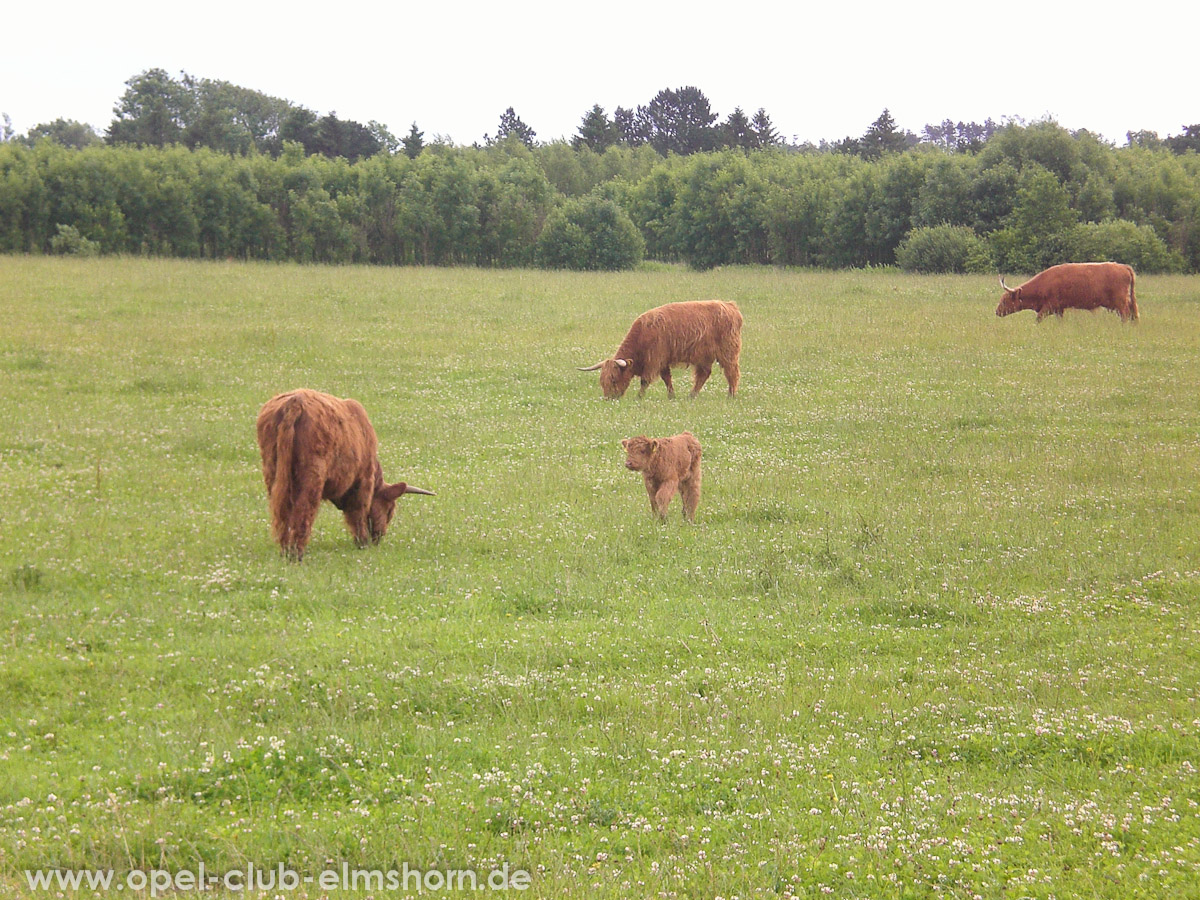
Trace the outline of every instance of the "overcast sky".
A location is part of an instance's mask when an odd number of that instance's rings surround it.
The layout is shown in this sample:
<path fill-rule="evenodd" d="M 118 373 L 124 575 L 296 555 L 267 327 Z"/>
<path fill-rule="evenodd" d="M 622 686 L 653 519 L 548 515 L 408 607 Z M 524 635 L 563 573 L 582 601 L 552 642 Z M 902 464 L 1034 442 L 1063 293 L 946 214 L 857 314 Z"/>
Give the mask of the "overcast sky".
<path fill-rule="evenodd" d="M 1116 6 L 1073 0 L 856 2 L 731 0 L 720 4 L 614 0 L 388 2 L 262 4 L 249 0 L 188 3 L 61 1 L 11 4 L 3 16 L 6 37 L 0 55 L 0 106 L 18 133 L 61 117 L 106 130 L 128 79 L 149 68 L 232 82 L 339 118 L 382 122 L 401 138 L 415 121 L 428 141 L 439 135 L 466 145 L 495 133 L 501 113 L 510 105 L 541 141 L 572 137 L 593 103 L 608 111 L 647 104 L 662 88 L 699 87 L 722 120 L 738 105 L 750 116 L 762 106 L 784 139 L 816 142 L 861 135 L 886 106 L 899 127 L 919 133 L 927 122 L 1053 118 L 1068 129 L 1086 128 L 1122 145 L 1128 131 L 1151 130 L 1164 137 L 1200 120 L 1195 49 L 1200 7 L 1194 0 L 1149 0 Z"/>

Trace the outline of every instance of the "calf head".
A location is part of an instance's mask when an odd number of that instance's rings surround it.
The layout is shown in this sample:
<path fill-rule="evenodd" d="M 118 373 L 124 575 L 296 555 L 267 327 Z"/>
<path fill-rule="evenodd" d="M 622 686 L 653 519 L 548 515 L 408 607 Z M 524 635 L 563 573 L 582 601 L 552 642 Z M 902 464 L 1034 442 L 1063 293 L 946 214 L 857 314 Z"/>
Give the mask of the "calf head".
<path fill-rule="evenodd" d="M 659 440 L 638 436 L 633 438 L 621 440 L 621 444 L 627 455 L 625 466 L 629 469 L 636 471 L 645 471 L 650 465 L 658 449 Z"/>
<path fill-rule="evenodd" d="M 372 499 L 367 519 L 368 532 L 372 543 L 378 543 L 383 538 L 394 515 L 398 498 L 407 493 L 433 496 L 433 492 L 403 483 L 387 484 L 380 480 Z"/>
<path fill-rule="evenodd" d="M 995 314 L 999 317 L 1003 317 L 1013 313 L 1021 311 L 1024 307 L 1021 300 L 1021 287 L 1013 289 L 1008 287 L 1001 276 L 1000 283 L 1004 293 L 1000 302 L 996 309 Z"/>
<path fill-rule="evenodd" d="M 633 377 L 632 359 L 610 358 L 589 367 L 579 367 L 579 371 L 600 371 L 600 382 L 605 399 L 618 399 L 625 393 Z"/>

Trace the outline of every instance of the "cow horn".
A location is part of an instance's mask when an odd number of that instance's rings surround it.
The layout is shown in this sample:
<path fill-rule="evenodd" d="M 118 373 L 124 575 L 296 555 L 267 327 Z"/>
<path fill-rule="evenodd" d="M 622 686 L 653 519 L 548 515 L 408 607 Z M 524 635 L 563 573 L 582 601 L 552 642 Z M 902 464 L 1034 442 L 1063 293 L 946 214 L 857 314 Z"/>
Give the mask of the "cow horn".
<path fill-rule="evenodd" d="M 614 360 L 619 367 L 624 368 L 628 366 L 630 361 L 625 359 L 618 358 Z"/>
<path fill-rule="evenodd" d="M 431 496 L 435 496 L 434 492 L 410 485 L 406 485 L 404 493 L 409 494 L 414 494 Z"/>
<path fill-rule="evenodd" d="M 602 360 L 602 361 L 591 366 L 587 367 L 576 367 L 580 371 L 594 371 L 600 369 L 606 360 Z"/>
<path fill-rule="evenodd" d="M 999 277 L 999 282 L 1002 288 L 1006 291 L 1011 291 L 1012 289 L 1008 287 L 1004 280 L 1002 274 Z"/>

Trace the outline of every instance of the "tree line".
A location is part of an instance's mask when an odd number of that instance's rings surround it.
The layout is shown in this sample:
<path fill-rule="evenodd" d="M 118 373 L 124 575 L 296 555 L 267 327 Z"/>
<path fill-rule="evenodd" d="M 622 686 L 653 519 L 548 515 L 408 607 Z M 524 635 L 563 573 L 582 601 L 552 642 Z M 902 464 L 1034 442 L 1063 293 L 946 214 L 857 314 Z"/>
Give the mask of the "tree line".
<path fill-rule="evenodd" d="M 180 140 L 163 146 L 93 143 L 76 150 L 51 140 L 0 143 L 0 252 L 110 253 L 339 263 L 620 268 L 648 257 L 702 268 L 735 263 L 839 268 L 898 264 L 914 270 L 1030 272 L 1066 259 L 1118 259 L 1142 271 L 1200 271 L 1200 155 L 1140 142 L 1118 149 L 1086 132 L 1071 133 L 1052 121 L 998 126 L 977 149 L 963 151 L 925 141 L 861 153 L 742 147 L 663 155 L 652 143 L 613 142 L 602 149 L 560 141 L 532 147 L 515 134 L 499 135 L 480 146 L 423 145 L 420 150 L 330 157 L 313 153 L 300 141 L 283 140 L 279 153 L 228 153 Z"/>
<path fill-rule="evenodd" d="M 31 146 L 44 138 L 78 149 L 99 142 L 163 147 L 180 143 L 192 149 L 202 147 L 233 154 L 257 152 L 279 157 L 286 142 L 300 143 L 307 154 L 346 158 L 353 161 L 380 153 L 403 152 L 412 159 L 425 147 L 424 134 L 414 122 L 405 138 L 399 140 L 383 124 L 373 120 L 366 125 L 338 117 L 335 111 L 321 116 L 301 105 L 224 81 L 194 77 L 182 71 L 178 79 L 155 67 L 130 78 L 114 110 L 114 118 L 102 137 L 88 124 L 62 119 L 36 125 L 24 136 L 15 135 L 5 114 L 0 129 L 0 141 L 19 140 Z M 601 152 L 613 145 L 650 146 L 662 155 L 683 155 L 729 148 L 758 149 L 787 145 L 763 107 L 749 117 L 739 106 L 721 122 L 704 93 L 694 86 L 660 90 L 647 104 L 631 108 L 617 107 L 611 118 L 598 103 L 584 114 L 570 145 Z M 887 108 L 863 135 L 819 144 L 791 145 L 791 149 L 808 152 L 822 150 L 873 158 L 926 143 L 956 152 L 977 152 L 1002 125 L 989 118 L 983 123 L 947 120 L 924 126 L 920 135 L 899 128 Z M 1130 145 L 1165 148 L 1179 154 L 1200 149 L 1200 124 L 1185 127 L 1182 133 L 1161 140 L 1155 132 L 1139 131 L 1126 134 Z M 515 138 L 533 149 L 537 133 L 510 107 L 502 113 L 495 136 L 483 135 L 484 146 Z"/>

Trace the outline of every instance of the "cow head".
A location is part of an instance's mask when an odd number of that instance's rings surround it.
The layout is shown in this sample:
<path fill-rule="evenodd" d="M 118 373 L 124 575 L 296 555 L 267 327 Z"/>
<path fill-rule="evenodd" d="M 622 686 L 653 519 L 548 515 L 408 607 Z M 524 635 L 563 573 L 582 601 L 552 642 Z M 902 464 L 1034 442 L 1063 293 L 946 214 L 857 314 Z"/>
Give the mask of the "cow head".
<path fill-rule="evenodd" d="M 1003 317 L 1013 313 L 1021 311 L 1023 308 L 1021 301 L 1021 287 L 1013 289 L 1007 286 L 1002 276 L 1000 276 L 1000 284 L 1004 292 L 1001 300 L 994 313 L 999 317 Z"/>
<path fill-rule="evenodd" d="M 367 522 L 369 537 L 373 543 L 378 543 L 383 538 L 394 515 L 398 498 L 407 493 L 433 496 L 433 492 L 403 483 L 387 484 L 380 481 L 372 498 Z"/>
<path fill-rule="evenodd" d="M 641 435 L 633 438 L 622 440 L 621 444 L 627 455 L 625 466 L 629 469 L 635 471 L 643 471 L 648 468 L 658 448 L 658 441 Z"/>
<path fill-rule="evenodd" d="M 607 359 L 590 367 L 580 367 L 579 371 L 593 371 L 600 370 L 600 382 L 605 399 L 621 398 L 626 391 L 633 377 L 633 371 L 632 360 L 620 358 Z"/>

